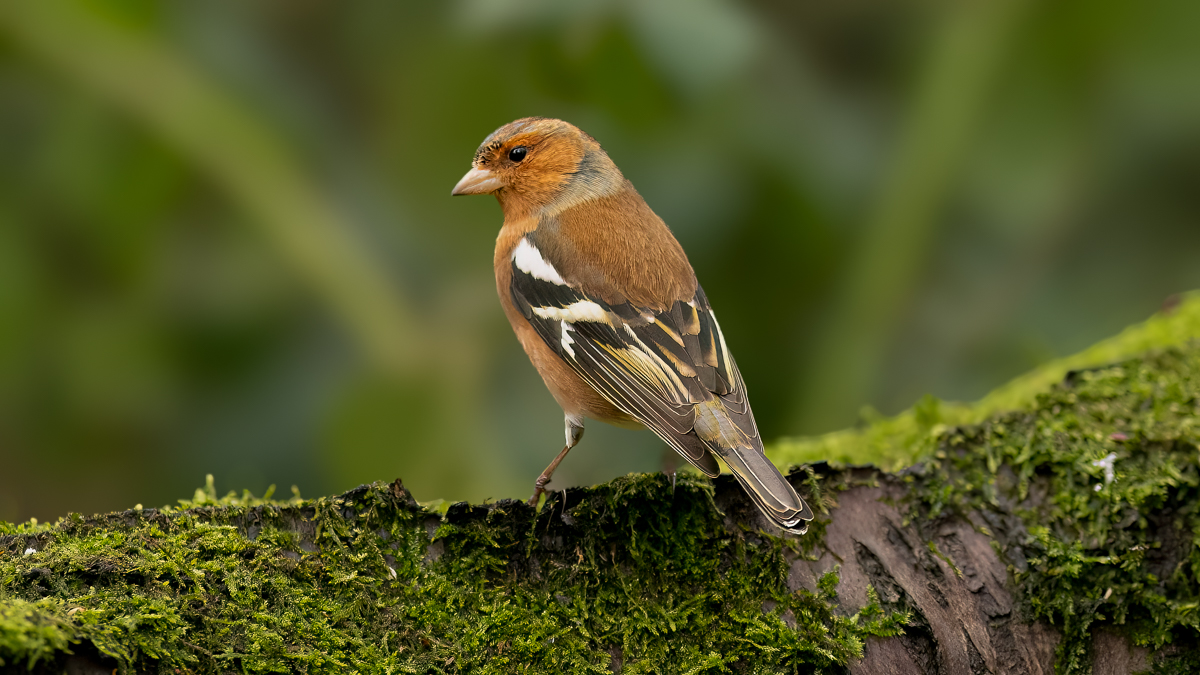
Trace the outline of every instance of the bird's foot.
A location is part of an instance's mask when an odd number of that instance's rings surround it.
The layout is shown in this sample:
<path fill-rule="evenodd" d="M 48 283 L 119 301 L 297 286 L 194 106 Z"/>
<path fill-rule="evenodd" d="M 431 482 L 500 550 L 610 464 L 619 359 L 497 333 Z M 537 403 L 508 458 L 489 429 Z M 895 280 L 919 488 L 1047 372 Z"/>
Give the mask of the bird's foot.
<path fill-rule="evenodd" d="M 535 489 L 533 494 L 527 503 L 536 508 L 542 494 L 546 492 L 545 487 L 549 481 L 549 477 L 542 475 L 535 482 Z"/>

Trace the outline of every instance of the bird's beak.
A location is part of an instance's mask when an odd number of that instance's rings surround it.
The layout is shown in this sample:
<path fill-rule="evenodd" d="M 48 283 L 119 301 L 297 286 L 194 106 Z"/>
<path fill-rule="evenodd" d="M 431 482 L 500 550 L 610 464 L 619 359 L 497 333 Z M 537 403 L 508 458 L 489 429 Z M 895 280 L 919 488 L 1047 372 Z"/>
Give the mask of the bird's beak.
<path fill-rule="evenodd" d="M 503 182 L 490 170 L 475 168 L 471 168 L 455 186 L 452 191 L 452 196 L 463 195 L 487 194 L 494 192 L 504 186 Z"/>

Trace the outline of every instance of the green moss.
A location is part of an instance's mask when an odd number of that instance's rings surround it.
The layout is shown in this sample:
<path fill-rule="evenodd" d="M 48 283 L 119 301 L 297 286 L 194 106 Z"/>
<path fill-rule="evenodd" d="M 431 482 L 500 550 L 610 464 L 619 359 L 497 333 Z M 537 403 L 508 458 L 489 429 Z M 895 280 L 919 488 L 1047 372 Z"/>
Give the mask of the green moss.
<path fill-rule="evenodd" d="M 78 632 L 70 622 L 64 618 L 60 601 L 54 599 L 31 602 L 18 599 L 0 602 L 0 666 L 32 666 L 40 660 L 46 660 L 67 649 L 70 643 L 77 640 Z"/>
<path fill-rule="evenodd" d="M 538 512 L 520 502 L 418 506 L 398 483 L 365 486 L 340 496 L 310 500 L 216 494 L 212 480 L 179 506 L 64 519 L 54 524 L 0 524 L 0 666 L 59 665 L 68 649 L 94 650 L 128 672 L 328 672 L 413 673 L 606 672 L 619 663 L 624 673 L 837 672 L 859 654 L 866 636 L 897 634 L 907 617 L 885 614 L 872 590 L 867 608 L 838 608 L 836 573 L 820 578 L 816 592 L 785 590 L 789 559 L 818 555 L 828 518 L 819 517 L 806 538 L 783 540 L 739 527 L 715 506 L 740 487 L 727 475 L 710 482 L 686 475 L 674 486 L 663 475 L 630 476 L 600 486 L 555 492 Z M 1045 619 L 1063 630 L 1058 672 L 1087 672 L 1090 631 L 1098 624 L 1113 626 L 1160 652 L 1155 667 L 1159 673 L 1192 672 L 1200 633 L 1200 345 L 1184 338 L 1200 334 L 1200 297 L 1191 296 L 1176 310 L 1086 352 L 1019 379 L 972 407 L 925 399 L 907 414 L 807 445 L 798 454 L 775 450 L 778 460 L 826 446 L 840 458 L 913 457 L 921 460 L 907 473 L 914 516 L 927 523 L 952 512 L 973 519 L 1010 564 L 1029 617 Z M 820 517 L 826 515 L 832 493 L 851 486 L 855 472 L 804 465 L 801 479 Z M 1135 359 L 1069 374 L 1062 384 L 1047 388 L 1049 379 L 1136 349 L 1169 345 Z M 1103 464 L 1112 454 L 1113 481 L 1107 481 Z"/>
<path fill-rule="evenodd" d="M 1119 628 L 1138 644 L 1158 649 L 1168 645 L 1193 648 L 1200 643 L 1200 356 L 1200 341 L 1104 367 L 1071 373 L 1064 382 L 1039 395 L 1028 409 L 994 417 L 983 424 L 944 431 L 920 470 L 910 475 L 924 518 L 935 517 L 944 512 L 977 513 L 986 520 L 1033 616 L 1049 620 L 1065 635 L 1058 652 L 1057 673 L 1089 673 L 1091 634 L 1098 623 Z M 1158 667 L 1170 670 L 1177 663 L 1168 657 Z M 1015 512 L 1020 524 L 1004 519 Z"/>
<path fill-rule="evenodd" d="M 91 518 L 72 516 L 51 527 L 0 526 L 0 658 L 23 665 L 55 658 L 72 645 L 84 644 L 113 659 L 122 672 L 344 672 L 416 673 L 605 672 L 618 660 L 626 673 L 819 672 L 842 666 L 860 654 L 864 637 L 898 633 L 904 616 L 885 616 L 877 601 L 849 616 L 836 608 L 835 575 L 822 579 L 819 593 L 786 592 L 788 560 L 783 540 L 727 526 L 713 502 L 713 483 L 686 476 L 673 487 L 664 476 L 629 476 L 600 487 L 555 493 L 540 513 L 517 501 L 481 506 L 454 504 L 443 517 L 417 505 L 399 485 L 373 485 L 333 498 L 271 502 L 245 495 L 217 498 L 211 483 L 180 509 L 141 509 Z M 737 490 L 733 482 L 723 478 L 717 488 Z"/>
<path fill-rule="evenodd" d="M 1090 630 L 1097 622 L 1123 629 L 1136 643 L 1154 648 L 1172 645 L 1156 662 L 1156 672 L 1195 672 L 1193 651 L 1200 645 L 1200 520 L 1196 514 L 1200 423 L 1200 346 L 1200 292 L 1182 296 L 1177 306 L 1073 356 L 1044 365 L 970 405 L 942 402 L 929 396 L 899 416 L 872 420 L 862 428 L 777 443 L 767 451 L 781 465 L 825 458 L 851 463 L 873 463 L 894 468 L 918 464 L 908 475 L 923 517 L 934 518 L 948 510 L 964 516 L 974 511 L 990 518 L 979 527 L 997 538 L 996 547 L 1008 558 L 1029 615 L 1049 620 L 1065 632 L 1058 654 L 1058 673 L 1090 672 Z M 1114 453 L 1114 482 L 1104 483 L 1104 467 L 1095 464 Z M 1020 516 L 1016 523 L 999 515 L 1010 511 Z"/>

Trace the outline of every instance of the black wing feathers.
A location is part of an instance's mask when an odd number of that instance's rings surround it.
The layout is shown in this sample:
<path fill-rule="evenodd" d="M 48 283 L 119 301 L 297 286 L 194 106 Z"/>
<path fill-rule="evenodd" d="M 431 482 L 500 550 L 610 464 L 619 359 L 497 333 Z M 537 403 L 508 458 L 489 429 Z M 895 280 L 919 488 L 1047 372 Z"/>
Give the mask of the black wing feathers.
<path fill-rule="evenodd" d="M 660 330 L 644 330 L 658 320 L 653 313 L 641 310 L 626 302 L 614 306 L 564 285 L 545 281 L 521 270 L 514 263 L 510 291 L 513 302 L 551 349 L 573 367 L 582 378 L 617 407 L 649 427 L 704 473 L 715 477 L 720 469 L 702 441 L 692 433 L 694 421 L 691 400 L 702 400 L 705 392 L 693 378 L 680 376 L 663 368 L 648 355 L 652 354 L 665 363 L 691 360 L 686 350 Z M 579 302 L 592 302 L 608 314 L 609 322 L 585 321 L 565 322 L 549 310 L 564 310 Z M 639 359 L 638 352 L 647 355 Z"/>

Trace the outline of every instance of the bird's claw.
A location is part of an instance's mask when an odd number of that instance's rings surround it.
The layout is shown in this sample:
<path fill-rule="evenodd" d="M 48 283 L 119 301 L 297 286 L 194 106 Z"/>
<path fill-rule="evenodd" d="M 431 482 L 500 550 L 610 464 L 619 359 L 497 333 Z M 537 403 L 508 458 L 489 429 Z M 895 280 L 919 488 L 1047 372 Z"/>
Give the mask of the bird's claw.
<path fill-rule="evenodd" d="M 540 498 L 545 491 L 545 486 L 549 481 L 548 477 L 544 476 L 540 476 L 535 482 L 535 489 L 533 494 L 527 503 L 531 506 L 537 507 Z"/>

